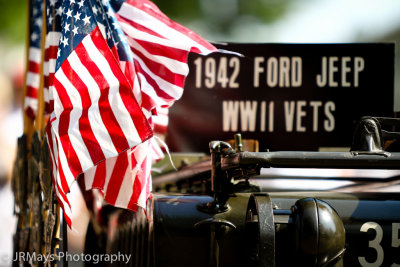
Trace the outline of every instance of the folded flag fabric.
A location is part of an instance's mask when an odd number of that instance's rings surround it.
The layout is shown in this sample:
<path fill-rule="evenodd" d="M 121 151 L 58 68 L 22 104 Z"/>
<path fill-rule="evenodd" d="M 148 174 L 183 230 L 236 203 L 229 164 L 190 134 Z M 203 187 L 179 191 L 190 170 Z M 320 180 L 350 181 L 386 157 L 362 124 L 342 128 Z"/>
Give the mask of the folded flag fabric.
<path fill-rule="evenodd" d="M 71 208 L 68 194 L 70 186 L 82 174 L 87 189 L 97 188 L 103 191 L 106 201 L 113 205 L 134 210 L 140 207 L 145 208 L 151 191 L 151 162 L 161 154 L 157 143 L 152 139 L 154 127 L 155 116 L 168 113 L 164 109 L 169 107 L 182 96 L 185 79 L 188 73 L 187 59 L 189 52 L 208 54 L 217 49 L 193 32 L 167 18 L 152 2 L 145 0 L 130 0 L 126 1 L 108 0 L 66 0 L 62 1 L 48 0 L 46 13 L 47 25 L 44 73 L 45 77 L 45 97 L 50 117 L 47 129 L 48 141 L 51 158 L 55 191 L 63 209 L 67 223 L 71 226 Z"/>
<path fill-rule="evenodd" d="M 153 132 L 131 91 L 131 87 L 122 72 L 114 56 L 101 32 L 93 15 L 91 2 L 82 0 L 82 2 L 64 1 L 60 7 L 62 11 L 61 24 L 61 33 L 53 81 L 50 85 L 51 94 L 54 100 L 54 109 L 51 115 L 47 130 L 53 166 L 53 174 L 58 196 L 62 203 L 67 221 L 70 225 L 70 206 L 66 195 L 75 179 L 82 173 L 108 158 L 112 158 L 150 138 Z"/>
<path fill-rule="evenodd" d="M 169 107 L 178 99 L 182 96 L 185 79 L 189 71 L 187 63 L 187 59 L 189 52 L 195 52 L 205 55 L 217 51 L 217 49 L 194 32 L 171 20 L 167 16 L 161 12 L 155 4 L 147 0 L 129 0 L 125 1 L 117 0 L 111 0 L 110 4 L 114 8 L 117 20 L 126 36 L 130 47 L 133 53 L 134 62 L 141 89 L 141 101 L 143 108 L 149 111 L 162 107 Z"/>

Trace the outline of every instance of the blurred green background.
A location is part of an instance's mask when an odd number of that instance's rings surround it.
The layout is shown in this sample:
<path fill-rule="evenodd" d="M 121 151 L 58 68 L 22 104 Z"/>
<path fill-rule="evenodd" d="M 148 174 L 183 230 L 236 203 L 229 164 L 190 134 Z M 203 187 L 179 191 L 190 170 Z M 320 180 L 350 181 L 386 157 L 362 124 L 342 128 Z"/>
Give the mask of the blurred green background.
<path fill-rule="evenodd" d="M 209 40 L 217 42 L 311 42 L 359 42 L 394 41 L 398 39 L 400 24 L 400 0 L 337 0 L 333 1 L 329 0 L 153 0 L 163 12 L 173 19 L 197 32 Z M 26 6 L 27 0 L 0 0 L 0 43 L 14 46 L 24 44 L 26 29 Z"/>
<path fill-rule="evenodd" d="M 203 27 L 212 34 L 229 34 L 236 24 L 244 18 L 248 18 L 256 20 L 260 23 L 269 23 L 280 18 L 287 11 L 289 4 L 293 0 L 190 0 L 154 0 L 161 10 L 173 19 L 183 24 L 196 22 L 203 23 Z M 4 0 L 0 0 L 0 38 L 4 41 L 14 44 L 24 42 L 25 35 L 27 4 L 27 0 L 16 0 L 10 1 Z"/>
<path fill-rule="evenodd" d="M 25 41 L 27 9 L 26 7 L 27 1 L 25 0 L 14 0 L 10 1 L 6 0 L 0 0 L 0 37 L 3 42 L 9 42 L 12 44 L 19 44 Z"/>

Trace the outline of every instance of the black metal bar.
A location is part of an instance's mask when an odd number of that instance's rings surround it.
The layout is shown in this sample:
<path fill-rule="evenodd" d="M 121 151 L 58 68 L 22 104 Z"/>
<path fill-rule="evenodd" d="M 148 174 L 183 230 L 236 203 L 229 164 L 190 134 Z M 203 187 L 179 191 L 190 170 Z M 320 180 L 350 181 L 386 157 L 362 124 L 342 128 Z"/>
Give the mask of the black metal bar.
<path fill-rule="evenodd" d="M 400 139 L 400 133 L 398 132 L 394 132 L 382 130 L 382 132 L 383 138 L 388 139 Z"/>
<path fill-rule="evenodd" d="M 240 152 L 236 157 L 228 159 L 223 159 L 223 168 L 228 168 L 232 167 L 253 165 L 266 168 L 270 167 L 287 168 L 330 168 L 353 169 L 400 169 L 400 153 L 389 153 L 385 152 L 385 154 L 374 153 L 340 152 L 315 152 L 284 151 L 280 152 Z"/>
<path fill-rule="evenodd" d="M 395 126 L 400 127 L 400 119 L 398 118 L 379 117 L 375 117 L 373 118 L 377 119 L 380 124 L 386 126 Z"/>
<path fill-rule="evenodd" d="M 241 152 L 243 151 L 243 147 L 241 134 L 236 134 L 234 135 L 235 143 L 235 149 L 237 152 Z"/>
<path fill-rule="evenodd" d="M 221 171 L 221 146 L 220 142 L 216 142 L 214 143 L 210 143 L 211 156 L 212 170 L 211 189 L 213 192 L 217 194 L 223 191 L 222 188 L 223 180 L 222 182 Z"/>

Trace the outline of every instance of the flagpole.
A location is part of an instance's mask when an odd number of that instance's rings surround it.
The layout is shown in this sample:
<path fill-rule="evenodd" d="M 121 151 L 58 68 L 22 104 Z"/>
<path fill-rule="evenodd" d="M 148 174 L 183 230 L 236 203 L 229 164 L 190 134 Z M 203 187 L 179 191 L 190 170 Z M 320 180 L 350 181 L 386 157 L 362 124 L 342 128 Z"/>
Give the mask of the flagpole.
<path fill-rule="evenodd" d="M 40 47 L 41 53 L 41 58 L 39 70 L 40 80 L 38 91 L 38 102 L 37 113 L 35 123 L 35 129 L 38 133 L 40 137 L 39 141 L 40 143 L 40 147 L 47 144 L 43 144 L 44 136 L 44 71 L 45 51 L 46 37 L 47 33 L 46 10 L 46 0 L 43 0 L 42 15 L 41 45 Z M 44 207 L 43 202 L 40 202 L 42 207 L 40 207 L 40 211 L 41 219 L 40 223 L 42 228 L 40 229 L 42 234 L 40 242 L 40 251 L 44 256 L 46 253 L 46 246 L 45 223 L 48 219 L 49 213 Z M 42 177 L 43 175 L 43 169 L 39 166 L 39 176 Z M 39 190 L 44 194 L 48 194 L 45 192 L 43 192 L 43 188 L 39 185 Z M 43 150 L 41 148 L 40 152 L 41 154 Z M 43 154 L 39 157 L 42 158 Z M 43 167 L 43 162 L 41 162 L 41 163 Z"/>
<path fill-rule="evenodd" d="M 41 55 L 42 59 L 41 60 L 39 74 L 40 72 L 40 84 L 38 92 L 38 104 L 36 120 L 35 126 L 35 130 L 40 132 L 40 136 L 44 135 L 45 122 L 44 117 L 44 111 L 45 107 L 44 100 L 44 72 L 45 50 L 46 36 L 47 31 L 46 16 L 46 0 L 44 0 L 43 3 L 43 14 L 42 16 L 43 22 L 41 38 Z"/>
<path fill-rule="evenodd" d="M 56 200 L 54 203 L 54 184 L 50 182 L 49 186 L 50 194 L 47 192 L 43 192 L 47 197 L 46 202 L 47 210 L 42 208 L 42 217 L 44 224 L 44 244 L 42 248 L 42 253 L 48 256 L 51 254 L 55 255 L 57 249 L 62 249 L 63 252 L 67 251 L 67 243 L 66 224 L 60 211 L 60 205 Z M 46 0 L 43 0 L 43 16 L 42 14 L 43 21 L 41 45 L 41 54 L 42 58 L 40 66 L 40 84 L 38 92 L 38 103 L 37 114 L 35 124 L 35 130 L 39 133 L 41 142 L 40 146 L 43 148 L 41 153 L 42 163 L 42 167 L 41 172 L 44 172 L 43 168 L 47 168 L 50 169 L 50 166 L 44 166 L 44 161 L 50 162 L 50 159 L 44 159 L 45 156 L 49 157 L 49 153 L 44 153 L 43 150 L 48 151 L 45 133 L 46 123 L 45 109 L 44 92 L 45 83 L 44 64 L 46 57 L 46 43 L 47 31 Z M 56 266 L 59 264 L 64 267 L 68 266 L 67 262 L 58 260 L 50 263 L 50 266 Z M 47 180 L 48 179 L 43 180 L 40 182 L 45 183 Z M 42 177 L 46 174 L 41 173 Z"/>
<path fill-rule="evenodd" d="M 53 193 L 47 195 L 47 192 L 42 192 L 49 197 L 48 202 L 48 210 L 42 208 L 42 221 L 44 228 L 44 245 L 41 247 L 43 255 L 49 253 L 54 254 L 56 249 L 60 247 L 60 243 L 55 241 L 61 238 L 60 229 L 60 222 L 61 218 L 60 213 L 60 208 L 59 204 L 52 201 Z M 44 89 L 45 85 L 44 70 L 44 64 L 46 56 L 46 41 L 47 31 L 46 0 L 43 0 L 43 12 L 42 19 L 43 19 L 41 39 L 41 57 L 42 57 L 39 71 L 40 75 L 40 85 L 38 91 L 38 101 L 37 114 L 35 124 L 35 129 L 39 134 L 41 143 L 40 147 L 47 146 L 45 135 L 45 129 L 46 125 L 45 112 Z M 50 225 L 52 220 L 55 214 L 54 229 Z M 57 262 L 52 262 L 50 266 L 56 266 Z M 54 237 L 47 240 L 47 235 Z M 47 189 L 54 193 L 51 187 Z M 52 187 L 55 185 L 51 184 L 48 186 Z M 43 172 L 43 168 L 39 171 Z M 53 234 L 49 233 L 53 230 Z M 63 266 L 67 266 L 64 262 Z M 45 174 L 41 173 L 42 177 Z M 54 205 L 55 203 L 55 207 L 50 207 Z M 44 154 L 40 157 L 43 158 Z M 47 225 L 48 229 L 45 229 Z"/>
<path fill-rule="evenodd" d="M 25 106 L 27 90 L 27 83 L 29 66 L 30 32 L 30 28 L 31 18 L 30 11 L 32 7 L 30 0 L 26 0 L 26 9 L 27 13 L 26 18 L 25 56 L 25 66 L 24 83 L 22 95 L 22 99 L 20 99 L 21 106 L 23 113 L 23 135 L 18 138 L 18 144 L 16 160 L 15 159 L 12 181 L 13 189 L 15 197 L 14 213 L 18 216 L 18 221 L 15 234 L 13 238 L 14 244 L 14 253 L 21 252 L 26 252 L 27 246 L 27 242 L 29 231 L 29 215 L 27 212 L 27 205 L 28 175 L 27 163 L 30 145 L 33 129 L 33 123 L 25 111 Z M 13 266 L 17 266 L 23 263 L 19 260 L 13 262 Z"/>
<path fill-rule="evenodd" d="M 23 91 L 21 102 L 22 104 L 23 114 L 24 132 L 23 132 L 27 139 L 28 150 L 29 150 L 31 139 L 31 137 L 33 133 L 34 127 L 33 122 L 29 117 L 25 111 L 25 105 L 27 89 L 27 83 L 29 64 L 29 59 L 30 37 L 30 11 L 32 7 L 31 8 L 30 0 L 26 0 L 27 4 L 27 16 L 25 46 L 25 73 Z"/>

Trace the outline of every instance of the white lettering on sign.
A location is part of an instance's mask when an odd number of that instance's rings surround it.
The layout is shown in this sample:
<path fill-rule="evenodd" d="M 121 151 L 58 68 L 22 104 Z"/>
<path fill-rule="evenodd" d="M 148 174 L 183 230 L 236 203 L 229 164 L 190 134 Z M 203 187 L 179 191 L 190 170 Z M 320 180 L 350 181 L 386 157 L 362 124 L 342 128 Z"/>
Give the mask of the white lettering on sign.
<path fill-rule="evenodd" d="M 307 103 L 306 101 L 298 101 L 297 104 L 297 108 L 296 115 L 297 113 L 296 120 L 296 128 L 298 132 L 305 132 L 306 130 L 302 123 L 302 119 L 306 116 L 306 111 L 303 109 L 306 107 Z"/>
<path fill-rule="evenodd" d="M 204 60 L 204 72 L 203 69 L 203 57 L 199 57 L 194 61 L 195 69 L 195 84 L 196 88 L 202 88 L 203 84 L 207 88 L 212 89 L 218 86 L 222 88 L 229 88 L 234 89 L 239 88 L 239 83 L 236 81 L 240 71 L 240 61 L 237 57 L 233 57 L 229 58 L 225 57 L 215 58 L 209 57 Z"/>
<path fill-rule="evenodd" d="M 295 105 L 295 101 L 286 101 L 285 100 L 284 105 L 285 123 L 287 132 L 292 132 L 293 130 L 294 121 Z"/>
<path fill-rule="evenodd" d="M 268 130 L 269 132 L 273 132 L 274 130 L 274 109 L 275 103 L 272 101 L 271 101 L 268 106 Z M 260 126 L 260 130 L 261 132 L 265 132 L 266 130 L 266 117 L 267 113 L 266 110 L 267 106 L 267 102 L 266 101 L 262 101 L 261 104 L 261 109 Z"/>
<path fill-rule="evenodd" d="M 232 57 L 229 61 L 229 67 L 233 69 L 232 73 L 229 80 L 229 88 L 239 88 L 239 84 L 236 80 L 239 74 L 240 68 L 240 62 L 239 58 L 235 57 Z"/>
<path fill-rule="evenodd" d="M 253 132 L 257 131 L 264 132 L 274 132 L 276 127 L 275 122 L 275 115 L 276 103 L 273 101 L 248 101 L 231 100 L 222 102 L 222 130 L 225 132 L 234 132 L 238 131 L 245 132 Z M 335 110 L 335 103 L 331 101 L 324 102 L 320 101 L 309 101 L 302 100 L 298 101 L 284 101 L 279 109 L 283 110 L 284 121 L 278 119 L 278 123 L 283 122 L 279 125 L 283 131 L 290 132 L 296 132 L 303 133 L 308 131 L 317 132 L 321 130 L 328 132 L 335 130 L 335 118 L 333 113 Z M 319 130 L 319 125 L 323 126 Z"/>
<path fill-rule="evenodd" d="M 324 130 L 327 132 L 332 132 L 335 128 L 335 119 L 332 113 L 336 109 L 335 104 L 334 102 L 330 101 L 326 103 L 326 104 L 324 107 L 324 113 L 328 119 L 324 120 Z"/>
<path fill-rule="evenodd" d="M 310 101 L 310 105 L 313 109 L 313 132 L 317 132 L 318 130 L 318 123 L 319 107 L 323 106 L 322 105 L 322 101 Z"/>
<path fill-rule="evenodd" d="M 238 127 L 239 109 L 240 111 L 241 132 L 245 132 L 247 131 L 254 132 L 256 129 L 257 105 L 257 101 L 223 101 L 223 132 L 233 131 L 233 132 L 237 131 Z"/>
<path fill-rule="evenodd" d="M 223 101 L 223 131 L 226 132 L 231 131 L 236 132 L 238 128 L 238 123 L 239 105 L 239 101 Z"/>
<path fill-rule="evenodd" d="M 299 101 L 284 101 L 284 112 L 285 120 L 286 132 L 292 132 L 295 130 L 297 132 L 306 132 L 307 130 L 303 123 L 303 119 L 307 116 L 305 109 L 305 107 L 310 106 L 313 108 L 312 121 L 312 131 L 317 133 L 318 129 L 318 120 L 320 119 L 319 112 L 319 107 L 323 105 L 321 101 L 310 101 L 307 105 L 307 102 L 303 100 Z M 324 112 L 325 118 L 323 122 L 324 127 L 324 131 L 329 132 L 333 131 L 335 128 L 335 118 L 332 113 L 335 109 L 335 102 L 329 101 L 324 104 Z M 296 124 L 294 123 L 296 118 Z M 294 129 L 294 125 L 297 127 Z"/>
<path fill-rule="evenodd" d="M 257 101 L 240 101 L 240 107 L 241 127 L 242 131 L 246 132 L 247 131 L 254 132 L 256 127 L 257 106 Z"/>
<path fill-rule="evenodd" d="M 205 61 L 205 85 L 207 88 L 211 88 L 215 87 L 216 79 L 216 60 L 213 58 L 207 58 Z"/>
<path fill-rule="evenodd" d="M 261 74 L 266 73 L 266 85 L 271 88 L 277 87 L 283 87 L 287 88 L 292 87 L 300 87 L 302 84 L 302 57 L 270 57 L 267 59 L 263 57 L 254 57 L 253 87 L 258 88 L 265 83 L 260 78 Z"/>
<path fill-rule="evenodd" d="M 327 87 L 325 86 L 334 87 L 351 87 L 352 85 L 350 81 L 349 82 L 349 77 L 353 71 L 353 86 L 358 88 L 359 84 L 359 77 L 360 73 L 364 70 L 365 66 L 365 62 L 364 58 L 360 57 L 353 57 L 355 58 L 347 57 L 337 57 L 333 56 L 331 57 L 322 57 L 321 62 L 321 73 L 316 75 L 316 82 L 318 87 Z M 339 81 L 337 75 L 340 72 L 341 74 L 341 78 Z"/>
<path fill-rule="evenodd" d="M 257 117 L 260 116 L 260 131 L 265 132 L 266 130 L 267 107 L 268 105 L 268 131 L 270 132 L 274 132 L 274 102 L 272 101 L 267 104 L 267 101 L 262 101 L 260 106 L 257 101 L 223 101 L 222 111 L 223 113 L 222 118 L 223 116 L 223 132 L 234 132 L 238 131 L 239 127 L 239 120 L 240 122 L 240 132 L 256 132 Z M 258 110 L 260 110 L 261 114 L 258 114 Z"/>

